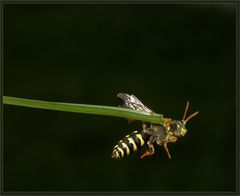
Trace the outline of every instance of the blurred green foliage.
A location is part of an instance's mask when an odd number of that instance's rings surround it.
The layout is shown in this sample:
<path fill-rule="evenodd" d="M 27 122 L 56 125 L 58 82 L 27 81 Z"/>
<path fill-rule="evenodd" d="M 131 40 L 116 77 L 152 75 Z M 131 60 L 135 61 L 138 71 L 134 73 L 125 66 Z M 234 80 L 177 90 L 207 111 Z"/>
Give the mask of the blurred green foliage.
<path fill-rule="evenodd" d="M 4 5 L 4 29 L 4 68 L 4 95 L 34 99 L 53 101 L 116 106 L 120 105 L 121 101 L 115 94 L 122 92 L 136 95 L 145 104 L 156 112 L 175 119 L 181 119 L 186 102 L 190 100 L 190 113 L 199 110 L 200 114 L 189 122 L 187 126 L 189 130 L 186 136 L 175 143 L 168 145 L 173 159 L 169 160 L 162 147 L 157 147 L 155 155 L 145 160 L 139 160 L 138 153 L 120 161 L 115 161 L 110 158 L 113 146 L 125 135 L 137 129 L 141 129 L 141 122 L 134 122 L 129 125 L 126 120 L 119 118 L 52 111 L 4 105 L 4 191 L 11 191 L 213 191 L 235 191 L 236 151 L 236 96 L 235 92 L 236 71 L 235 67 L 236 51 L 236 10 L 233 4 L 195 4 L 119 5 L 95 4 L 57 5 Z"/>

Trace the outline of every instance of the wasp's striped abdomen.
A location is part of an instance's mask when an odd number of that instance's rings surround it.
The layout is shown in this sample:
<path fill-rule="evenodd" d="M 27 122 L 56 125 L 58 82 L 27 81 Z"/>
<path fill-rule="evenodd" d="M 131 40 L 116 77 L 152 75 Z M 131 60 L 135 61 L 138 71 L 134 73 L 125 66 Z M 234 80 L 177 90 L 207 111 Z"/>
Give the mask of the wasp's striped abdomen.
<path fill-rule="evenodd" d="M 125 138 L 124 139 L 119 141 L 117 145 L 113 148 L 112 157 L 112 158 L 116 159 L 120 159 L 130 154 L 135 151 L 136 151 L 140 148 L 148 141 L 149 137 L 150 136 L 146 133 L 142 131 L 142 132 L 135 131 L 129 135 L 125 136 Z"/>

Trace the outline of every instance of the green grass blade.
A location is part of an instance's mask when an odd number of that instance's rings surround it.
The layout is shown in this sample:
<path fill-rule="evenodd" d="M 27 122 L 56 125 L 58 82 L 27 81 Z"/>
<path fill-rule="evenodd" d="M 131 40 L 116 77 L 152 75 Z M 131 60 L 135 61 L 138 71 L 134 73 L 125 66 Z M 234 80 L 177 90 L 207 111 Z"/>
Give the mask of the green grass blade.
<path fill-rule="evenodd" d="M 29 99 L 10 97 L 8 96 L 3 96 L 3 103 L 6 104 L 11 105 L 28 107 L 35 108 L 53 110 L 69 112 L 84 113 L 89 114 L 104 115 L 111 116 L 120 117 L 128 119 L 138 120 L 147 122 L 158 123 L 162 123 L 163 121 L 163 117 L 161 114 L 157 114 L 155 113 L 150 115 L 150 114 L 129 109 L 118 107 L 114 107 L 98 105 L 76 104 L 70 103 L 52 102 L 44 101 Z"/>

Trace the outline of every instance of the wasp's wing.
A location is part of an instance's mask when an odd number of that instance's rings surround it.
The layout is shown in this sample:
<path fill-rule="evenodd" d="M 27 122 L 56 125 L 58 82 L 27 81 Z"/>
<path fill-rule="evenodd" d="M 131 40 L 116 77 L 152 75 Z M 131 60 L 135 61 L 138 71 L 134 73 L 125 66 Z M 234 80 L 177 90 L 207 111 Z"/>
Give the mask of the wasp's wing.
<path fill-rule="evenodd" d="M 120 93 L 116 96 L 119 97 L 122 99 L 123 99 L 124 103 L 122 106 L 123 108 L 127 108 L 139 111 L 141 111 L 149 113 L 153 113 L 153 111 L 144 105 L 136 96 L 127 94 L 125 93 Z"/>

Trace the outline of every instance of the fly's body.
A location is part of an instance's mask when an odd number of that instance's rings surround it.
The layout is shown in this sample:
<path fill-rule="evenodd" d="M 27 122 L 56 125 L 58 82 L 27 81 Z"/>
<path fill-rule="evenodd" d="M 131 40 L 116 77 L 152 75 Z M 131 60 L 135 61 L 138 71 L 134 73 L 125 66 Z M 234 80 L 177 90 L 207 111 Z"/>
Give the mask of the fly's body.
<path fill-rule="evenodd" d="M 145 157 L 153 155 L 155 151 L 154 144 L 158 145 L 163 146 L 167 153 L 169 158 L 171 159 L 171 156 L 167 146 L 168 142 L 176 142 L 178 137 L 184 136 L 188 132 L 185 126 L 187 122 L 193 117 L 199 113 L 197 112 L 194 113 L 187 118 L 186 119 L 186 114 L 189 107 L 189 102 L 187 102 L 183 118 L 182 120 L 173 120 L 169 118 L 165 118 L 162 124 L 151 123 L 149 127 L 143 122 L 143 131 L 136 131 L 128 135 L 123 139 L 119 141 L 117 145 L 113 149 L 112 158 L 116 159 L 120 159 L 138 150 L 145 145 L 147 145 L 147 149 L 141 156 L 141 160 Z M 118 97 L 122 98 L 124 102 L 123 107 L 135 110 L 140 111 L 146 112 L 150 114 L 155 113 L 147 107 L 138 99 L 133 95 L 129 95 L 125 93 L 118 93 Z"/>

